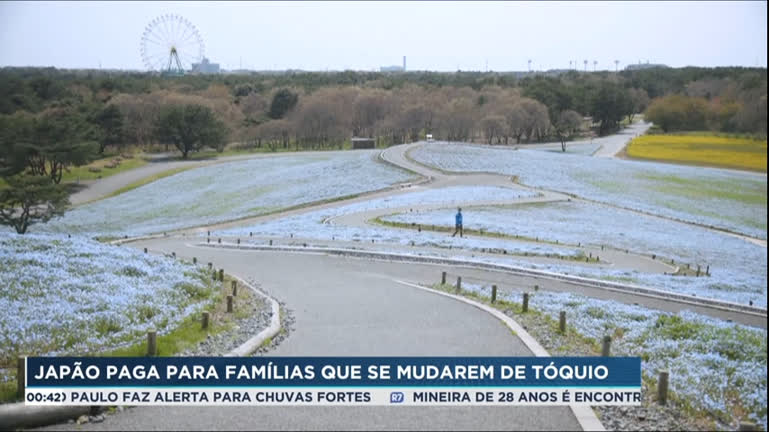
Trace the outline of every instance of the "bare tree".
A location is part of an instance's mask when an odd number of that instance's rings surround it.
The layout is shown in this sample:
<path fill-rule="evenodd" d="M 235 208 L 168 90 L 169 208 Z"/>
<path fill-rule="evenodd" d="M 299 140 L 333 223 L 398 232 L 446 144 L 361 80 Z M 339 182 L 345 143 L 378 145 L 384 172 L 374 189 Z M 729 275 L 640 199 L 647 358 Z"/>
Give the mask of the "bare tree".
<path fill-rule="evenodd" d="M 359 95 L 355 101 L 352 108 L 352 120 L 351 118 L 352 134 L 355 136 L 366 136 L 374 138 L 375 132 L 374 126 L 388 114 L 387 97 L 386 93 L 380 90 L 372 90 Z"/>
<path fill-rule="evenodd" d="M 580 114 L 572 110 L 567 110 L 560 112 L 554 126 L 553 124 L 555 133 L 561 142 L 563 152 L 566 152 L 565 140 L 581 128 L 582 117 Z"/>
<path fill-rule="evenodd" d="M 525 132 L 526 124 L 526 118 L 527 114 L 522 105 L 518 103 L 515 103 L 506 110 L 505 115 L 505 119 L 508 132 L 510 135 L 516 138 L 516 143 L 520 143 L 521 139 Z"/>
<path fill-rule="evenodd" d="M 500 115 L 492 114 L 488 115 L 481 120 L 481 128 L 483 131 L 484 136 L 488 144 L 492 144 L 492 139 L 496 137 L 499 139 L 504 134 L 505 126 L 505 118 Z"/>

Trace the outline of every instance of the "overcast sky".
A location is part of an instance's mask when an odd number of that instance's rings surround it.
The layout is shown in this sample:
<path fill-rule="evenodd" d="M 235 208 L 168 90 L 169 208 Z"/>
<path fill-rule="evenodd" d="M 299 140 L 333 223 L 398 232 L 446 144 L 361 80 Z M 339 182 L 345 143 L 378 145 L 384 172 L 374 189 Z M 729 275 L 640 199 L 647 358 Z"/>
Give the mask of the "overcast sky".
<path fill-rule="evenodd" d="M 408 70 L 487 70 L 527 70 L 529 58 L 533 69 L 569 68 L 569 60 L 577 60 L 582 70 L 588 58 L 590 71 L 597 60 L 599 69 L 615 69 L 614 59 L 620 60 L 620 68 L 638 61 L 680 66 L 767 66 L 767 5 L 766 1 L 736 2 L 373 2 L 29 2 L 0 1 L 0 66 L 53 66 L 61 68 L 99 68 L 144 69 L 140 49 L 142 32 L 153 19 L 162 14 L 179 14 L 195 24 L 205 44 L 205 56 L 225 68 L 274 69 L 336 70 L 341 69 L 373 70 L 386 65 L 400 65 L 405 54 Z"/>

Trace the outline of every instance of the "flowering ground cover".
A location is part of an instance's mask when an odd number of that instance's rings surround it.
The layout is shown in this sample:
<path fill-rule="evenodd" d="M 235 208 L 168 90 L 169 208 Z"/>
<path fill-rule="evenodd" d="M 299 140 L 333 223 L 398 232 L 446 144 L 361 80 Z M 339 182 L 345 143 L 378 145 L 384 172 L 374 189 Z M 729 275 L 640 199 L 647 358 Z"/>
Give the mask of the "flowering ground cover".
<path fill-rule="evenodd" d="M 598 204 L 578 202 L 555 202 L 526 204 L 504 207 L 464 208 L 465 227 L 513 236 L 517 235 L 568 244 L 604 245 L 644 255 L 670 259 L 681 265 L 688 263 L 694 268 L 699 264 L 703 270 L 709 265 L 710 277 L 687 277 L 631 272 L 621 274 L 609 269 L 573 269 L 568 272 L 591 277 L 608 277 L 660 289 L 744 303 L 752 302 L 765 307 L 767 300 L 767 248 L 728 235 L 685 224 Z M 403 213 L 382 218 L 387 221 L 451 227 L 452 209 Z"/>
<path fill-rule="evenodd" d="M 252 233 L 257 236 L 298 237 L 325 240 L 356 241 L 368 242 L 372 239 L 378 243 L 382 242 L 405 245 L 413 243 L 417 246 L 433 246 L 459 248 L 470 250 L 477 250 L 494 248 L 505 249 L 512 254 L 555 254 L 563 256 L 577 256 L 582 254 L 573 248 L 547 244 L 517 243 L 495 238 L 453 237 L 444 233 L 392 229 L 375 225 L 351 226 L 327 222 L 338 216 L 377 209 L 384 209 L 414 205 L 439 203 L 451 206 L 458 204 L 466 205 L 474 201 L 479 202 L 491 200 L 511 200 L 535 196 L 531 191 L 498 187 L 460 187 L 433 189 L 359 202 L 339 207 L 318 210 L 262 223 L 212 232 L 212 235 L 248 237 Z M 447 219 L 453 221 L 453 214 Z"/>
<path fill-rule="evenodd" d="M 306 155 L 302 154 L 254 159 L 213 165 L 182 172 L 116 196 L 72 209 L 62 217 L 44 225 L 32 226 L 31 231 L 113 236 L 150 234 L 264 214 L 290 207 L 313 202 L 338 198 L 384 188 L 408 179 L 412 176 L 404 171 L 376 161 L 376 151 L 357 151 L 331 155 L 320 154 Z"/>
<path fill-rule="evenodd" d="M 588 157 L 581 155 L 525 150 L 501 149 L 458 144 L 428 143 L 413 150 L 409 155 L 418 162 L 447 171 L 466 172 L 490 172 L 517 176 L 522 184 L 574 194 L 583 198 L 681 220 L 712 226 L 766 239 L 767 197 L 767 180 L 765 176 L 712 168 L 682 166 L 658 163 Z"/>
<path fill-rule="evenodd" d="M 704 133 L 700 135 L 695 134 L 667 135 L 646 135 L 633 139 L 627 147 L 627 154 L 631 157 L 718 166 L 767 172 L 767 141 L 741 137 L 714 136 Z"/>
<path fill-rule="evenodd" d="M 15 367 L 16 355 L 57 355 L 94 353 L 137 342 L 152 328 L 163 334 L 173 329 L 187 317 L 212 301 L 215 292 L 205 272 L 190 264 L 149 254 L 127 247 L 110 246 L 79 236 L 32 234 L 21 235 L 0 233 L 0 308 L 3 312 L 0 322 L 0 382 L 8 379 L 8 368 Z"/>
<path fill-rule="evenodd" d="M 746 416 L 766 429 L 767 425 L 767 331 L 700 315 L 686 310 L 673 314 L 613 301 L 595 299 L 571 293 L 538 291 L 530 294 L 530 307 L 547 315 L 556 322 L 561 311 L 566 311 L 568 325 L 574 327 L 578 333 L 599 343 L 605 335 L 612 336 L 612 356 L 641 356 L 644 376 L 654 382 L 662 369 L 670 371 L 670 390 L 688 408 L 705 412 L 719 420 L 723 424 L 734 424 L 734 420 Z M 498 292 L 499 298 L 519 303 L 523 291 L 515 287 L 505 287 Z M 463 290 L 490 296 L 491 287 L 472 283 L 464 283 Z"/>

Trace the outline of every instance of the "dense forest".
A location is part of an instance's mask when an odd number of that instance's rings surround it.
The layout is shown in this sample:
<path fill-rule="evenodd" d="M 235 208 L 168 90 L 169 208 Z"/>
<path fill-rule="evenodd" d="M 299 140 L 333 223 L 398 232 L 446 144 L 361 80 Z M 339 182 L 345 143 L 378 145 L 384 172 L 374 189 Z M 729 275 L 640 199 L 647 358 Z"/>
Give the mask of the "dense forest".
<path fill-rule="evenodd" d="M 615 131 L 624 117 L 643 112 L 652 103 L 651 118 L 662 120 L 665 130 L 705 129 L 766 135 L 766 69 L 744 68 L 663 68 L 587 73 L 568 71 L 557 74 L 488 73 L 472 72 L 442 73 L 432 72 L 384 73 L 347 71 L 330 73 L 314 72 L 257 73 L 246 75 L 192 75 L 172 77 L 135 73 L 22 68 L 0 69 L 0 115 L 26 113 L 39 116 L 57 108 L 76 111 L 102 130 L 101 147 L 131 143 L 143 147 L 169 136 L 157 133 L 158 122 L 167 107 L 198 105 L 208 108 L 226 129 L 228 141 L 255 145 L 317 148 L 334 147 L 353 136 L 376 137 L 383 146 L 416 140 L 428 132 L 441 139 L 509 143 L 538 141 L 571 135 L 582 125 L 576 118 L 591 117 L 598 135 Z"/>
<path fill-rule="evenodd" d="M 69 188 L 61 179 L 68 168 L 126 150 L 176 147 L 184 158 L 204 148 L 260 148 L 265 151 L 340 148 L 354 136 L 374 138 L 379 147 L 415 141 L 431 133 L 437 140 L 482 142 L 498 145 L 559 139 L 562 143 L 578 134 L 591 133 L 602 135 L 617 131 L 623 121 L 643 112 L 659 131 L 706 130 L 766 136 L 767 69 L 733 68 L 655 68 L 609 72 L 582 73 L 575 71 L 542 74 L 457 72 L 453 73 L 418 72 L 398 73 L 341 72 L 327 73 L 292 72 L 239 75 L 194 75 L 170 77 L 140 73 L 32 68 L 0 68 L 0 222 L 24 233 L 29 225 L 58 215 L 67 207 Z"/>

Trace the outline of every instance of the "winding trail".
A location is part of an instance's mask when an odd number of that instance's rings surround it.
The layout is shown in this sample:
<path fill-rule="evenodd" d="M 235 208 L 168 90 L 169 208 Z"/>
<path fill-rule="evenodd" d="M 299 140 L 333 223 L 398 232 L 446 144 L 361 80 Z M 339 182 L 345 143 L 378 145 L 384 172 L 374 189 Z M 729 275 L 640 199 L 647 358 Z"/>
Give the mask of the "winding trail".
<path fill-rule="evenodd" d="M 258 282 L 261 289 L 286 304 L 296 323 L 290 334 L 269 356 L 524 356 L 532 354 L 519 338 L 493 316 L 463 303 L 403 285 L 398 280 L 422 285 L 438 280 L 441 271 L 473 281 L 521 287 L 539 284 L 546 290 L 573 292 L 673 312 L 686 308 L 700 313 L 766 328 L 766 315 L 751 315 L 627 292 L 608 291 L 594 286 L 486 270 L 335 256 L 322 253 L 214 248 L 196 244 L 206 231 L 241 226 L 332 207 L 431 188 L 467 185 L 499 186 L 514 189 L 532 189 L 514 183 L 510 177 L 493 174 L 447 174 L 412 162 L 406 153 L 421 143 L 391 147 L 379 154 L 383 161 L 417 173 L 427 180 L 419 184 L 408 184 L 346 200 L 314 205 L 270 215 L 176 231 L 169 236 L 130 242 L 127 247 L 147 248 L 153 253 L 175 253 L 182 258 L 196 257 L 200 262 L 212 262 L 229 273 Z M 337 430 L 364 429 L 581 430 L 580 424 L 568 407 L 396 407 L 220 407 L 200 408 L 140 407 L 111 416 L 103 423 L 81 425 L 82 430 L 241 429 L 333 429 Z M 83 191 L 77 200 L 90 201 L 144 177 L 172 168 L 164 163 L 162 170 L 151 165 L 103 180 Z M 669 266 L 642 256 L 603 251 L 608 264 L 652 272 L 671 271 Z M 345 214 L 327 222 L 363 227 L 379 216 L 406 210 L 402 207 Z M 612 157 L 640 130 L 640 126 L 603 140 L 596 157 Z M 476 202 L 471 205 L 504 205 L 568 200 L 575 198 L 553 191 L 538 190 L 539 196 L 512 201 Z M 354 247 L 375 250 L 408 250 L 430 254 L 438 252 L 434 247 L 410 248 L 400 245 L 355 243 Z M 294 238 L 277 240 L 280 244 L 308 242 L 336 247 L 352 246 L 350 242 Z M 227 158 L 198 164 L 220 163 L 244 158 L 279 156 L 273 154 Z M 408 207 L 426 211 L 447 206 L 428 204 Z M 71 429 L 68 424 L 47 427 L 51 430 Z M 253 238 L 266 243 L 268 238 Z"/>
<path fill-rule="evenodd" d="M 259 281 L 260 288 L 286 303 L 295 319 L 295 326 L 290 335 L 269 355 L 286 356 L 526 356 L 532 354 L 509 329 L 490 315 L 466 304 L 402 285 L 394 280 L 393 276 L 408 280 L 418 280 L 428 273 L 434 277 L 437 269 L 430 266 L 417 266 L 315 255 L 240 251 L 197 247 L 180 238 L 162 238 L 133 243 L 134 247 L 147 247 L 154 251 L 175 250 L 180 257 L 196 257 L 202 262 L 211 261 L 242 277 Z M 109 417 L 104 423 L 83 425 L 82 430 L 245 429 L 276 430 L 317 429 L 503 430 L 580 430 L 579 424 L 568 407 L 247 407 L 209 407 L 203 408 L 139 407 Z M 53 430 L 69 429 L 68 424 L 46 428 Z"/>

